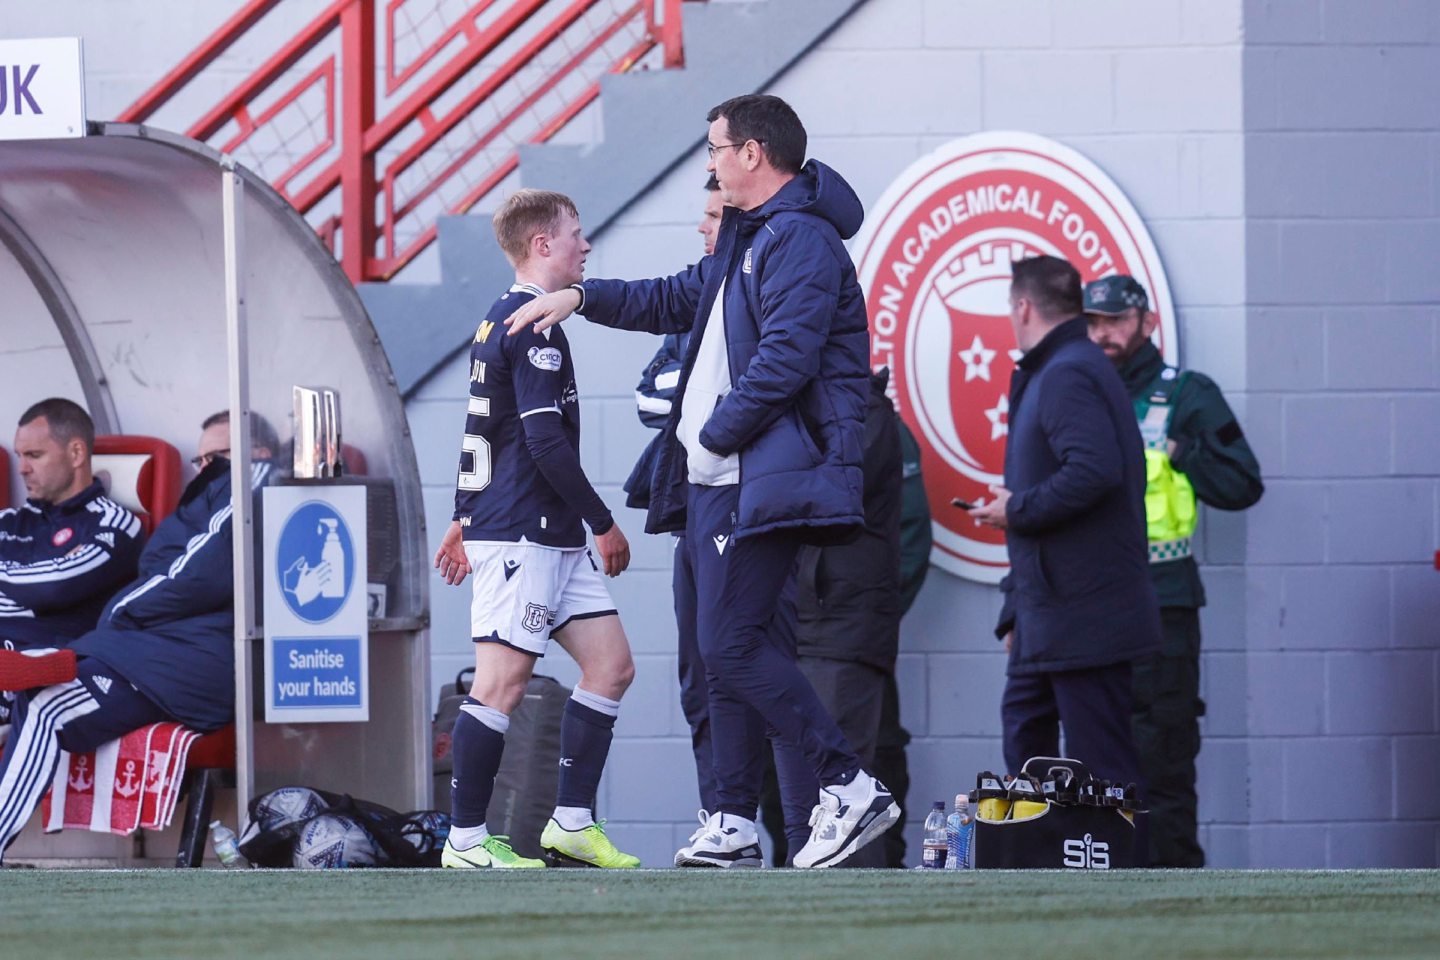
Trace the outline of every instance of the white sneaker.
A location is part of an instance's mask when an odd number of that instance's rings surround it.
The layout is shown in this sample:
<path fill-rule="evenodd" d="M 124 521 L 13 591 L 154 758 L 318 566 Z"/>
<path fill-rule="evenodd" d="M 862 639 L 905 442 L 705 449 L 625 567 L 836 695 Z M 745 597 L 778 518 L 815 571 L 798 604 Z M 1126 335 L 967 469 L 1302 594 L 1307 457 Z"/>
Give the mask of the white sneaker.
<path fill-rule="evenodd" d="M 674 857 L 674 864 L 677 868 L 682 865 L 682 861 L 693 845 L 697 841 L 704 835 L 710 816 L 706 810 L 702 808 L 697 811 L 699 826 L 689 837 L 687 844 L 677 851 Z"/>
<path fill-rule="evenodd" d="M 690 845 L 677 853 L 675 862 L 678 867 L 763 868 L 763 855 L 754 823 L 743 818 L 717 813 L 710 816 Z"/>
<path fill-rule="evenodd" d="M 900 817 L 902 812 L 885 786 L 862 769 L 849 785 L 821 788 L 819 795 L 820 803 L 813 809 L 810 823 L 812 830 L 810 839 L 793 860 L 796 868 L 827 868 L 842 862 L 860 848 L 884 834 Z"/>

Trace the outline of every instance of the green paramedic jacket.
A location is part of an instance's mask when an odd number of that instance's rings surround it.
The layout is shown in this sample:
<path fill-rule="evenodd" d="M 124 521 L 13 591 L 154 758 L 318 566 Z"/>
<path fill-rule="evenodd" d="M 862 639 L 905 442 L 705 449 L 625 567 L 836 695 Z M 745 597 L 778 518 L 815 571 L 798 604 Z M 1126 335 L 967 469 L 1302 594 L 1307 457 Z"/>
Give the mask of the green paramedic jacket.
<path fill-rule="evenodd" d="M 1223 394 L 1213 380 L 1200 373 L 1188 371 L 1182 386 L 1171 396 L 1172 410 L 1168 432 L 1178 447 L 1171 459 L 1175 467 L 1187 476 L 1200 502 L 1222 510 L 1242 510 L 1258 502 L 1264 490 L 1259 464 Z M 1205 596 L 1195 559 L 1191 556 L 1149 565 L 1160 606 L 1197 608 L 1205 604 Z M 1151 394 L 1166 366 L 1154 344 L 1146 342 L 1118 370 L 1132 400 Z"/>

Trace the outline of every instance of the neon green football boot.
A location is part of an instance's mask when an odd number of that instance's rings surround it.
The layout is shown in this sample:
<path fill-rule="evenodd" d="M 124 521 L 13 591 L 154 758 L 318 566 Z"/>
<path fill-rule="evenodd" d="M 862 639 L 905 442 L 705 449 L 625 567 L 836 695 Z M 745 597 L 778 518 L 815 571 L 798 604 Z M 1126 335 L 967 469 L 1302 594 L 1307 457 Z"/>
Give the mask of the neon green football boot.
<path fill-rule="evenodd" d="M 523 857 L 515 853 L 506 841 L 509 837 L 492 835 L 476 845 L 464 850 L 456 849 L 448 839 L 442 852 L 442 867 L 465 869 L 470 868 L 543 868 L 547 865 L 543 860 Z"/>
<path fill-rule="evenodd" d="M 569 831 L 560 826 L 556 820 L 551 818 L 542 832 L 541 847 L 552 865 L 581 866 L 617 869 L 629 869 L 639 867 L 639 858 L 618 851 L 603 829 L 604 820 L 575 831 Z"/>

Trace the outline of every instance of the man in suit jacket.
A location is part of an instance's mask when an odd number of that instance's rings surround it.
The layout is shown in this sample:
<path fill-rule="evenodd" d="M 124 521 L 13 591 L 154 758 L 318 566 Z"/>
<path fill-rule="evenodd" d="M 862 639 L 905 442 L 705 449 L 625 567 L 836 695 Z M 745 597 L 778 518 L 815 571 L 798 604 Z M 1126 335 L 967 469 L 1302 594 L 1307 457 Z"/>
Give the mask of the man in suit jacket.
<path fill-rule="evenodd" d="M 1105 353 L 1088 339 L 1078 271 L 1063 259 L 1041 255 L 1014 263 L 1009 312 L 1022 357 L 1012 378 L 1004 487 L 993 487 L 994 499 L 970 511 L 977 521 L 1005 529 L 1011 565 L 997 636 L 1005 639 L 1009 653 L 1007 684 L 1002 704 L 1005 761 L 1014 772 L 1031 756 L 1060 756 L 1059 728 L 1064 730 L 1066 756 L 1086 762 L 1095 776 L 1126 783 L 1142 781 L 1132 728 L 1131 661 L 1158 646 L 1160 627 L 1157 603 L 1149 575 L 1144 506 L 1145 475 L 1142 442 L 1128 394 Z"/>

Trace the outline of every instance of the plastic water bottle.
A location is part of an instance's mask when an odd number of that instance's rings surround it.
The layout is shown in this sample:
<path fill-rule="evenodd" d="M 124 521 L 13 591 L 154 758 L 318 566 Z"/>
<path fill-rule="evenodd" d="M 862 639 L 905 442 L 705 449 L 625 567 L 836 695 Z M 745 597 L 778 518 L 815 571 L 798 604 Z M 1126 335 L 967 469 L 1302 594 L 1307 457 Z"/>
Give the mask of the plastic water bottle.
<path fill-rule="evenodd" d="M 210 823 L 214 852 L 224 868 L 249 868 L 252 864 L 239 852 L 236 834 L 227 827 L 221 821 L 217 820 Z"/>
<path fill-rule="evenodd" d="M 946 821 L 947 855 L 944 868 L 948 870 L 967 869 L 971 867 L 970 848 L 973 832 L 973 818 L 969 810 L 969 799 L 967 794 L 961 793 L 956 796 L 953 810 Z"/>
<path fill-rule="evenodd" d="M 946 818 L 943 801 L 935 801 L 924 823 L 924 833 L 922 853 L 922 867 L 926 869 L 944 869 L 947 855 Z"/>

